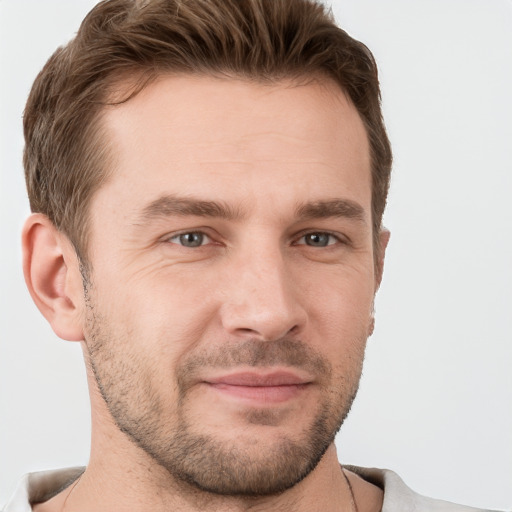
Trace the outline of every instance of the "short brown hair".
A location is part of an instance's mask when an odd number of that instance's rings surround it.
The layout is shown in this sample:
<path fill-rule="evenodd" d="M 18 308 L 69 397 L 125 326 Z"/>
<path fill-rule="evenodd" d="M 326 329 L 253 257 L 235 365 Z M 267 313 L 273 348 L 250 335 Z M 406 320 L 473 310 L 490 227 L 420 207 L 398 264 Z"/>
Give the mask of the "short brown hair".
<path fill-rule="evenodd" d="M 88 209 L 93 195 L 109 175 L 107 136 L 100 132 L 97 120 L 105 106 L 114 102 L 112 94 L 124 78 L 136 78 L 138 85 L 132 95 L 162 73 L 213 74 L 274 82 L 283 79 L 300 80 L 322 76 L 330 77 L 345 91 L 357 109 L 366 128 L 370 146 L 372 173 L 372 216 L 375 252 L 378 252 L 378 238 L 389 185 L 392 155 L 381 114 L 378 75 L 375 61 L 367 47 L 336 26 L 331 13 L 319 2 L 312 0 L 106 0 L 96 5 L 83 21 L 75 38 L 52 55 L 36 79 L 27 102 L 24 118 L 25 147 L 24 162 L 27 187 L 32 211 L 44 213 L 70 239 L 83 263 L 87 261 Z"/>

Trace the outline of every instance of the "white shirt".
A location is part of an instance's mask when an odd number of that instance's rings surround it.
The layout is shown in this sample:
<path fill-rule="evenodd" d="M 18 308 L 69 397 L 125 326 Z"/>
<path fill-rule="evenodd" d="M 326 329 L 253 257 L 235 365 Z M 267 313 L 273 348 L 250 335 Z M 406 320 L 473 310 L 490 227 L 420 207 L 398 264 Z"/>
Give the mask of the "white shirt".
<path fill-rule="evenodd" d="M 351 471 L 384 490 L 384 498 L 382 512 L 493 512 L 488 509 L 478 509 L 454 504 L 446 501 L 436 500 L 419 495 L 406 486 L 400 477 L 392 471 L 373 468 L 364 468 L 353 466 L 344 466 L 347 470 Z M 11 500 L 6 505 L 2 512 L 32 512 L 31 503 L 46 501 L 66 488 L 84 471 L 84 467 L 75 467 L 66 469 L 31 473 L 24 476 Z"/>

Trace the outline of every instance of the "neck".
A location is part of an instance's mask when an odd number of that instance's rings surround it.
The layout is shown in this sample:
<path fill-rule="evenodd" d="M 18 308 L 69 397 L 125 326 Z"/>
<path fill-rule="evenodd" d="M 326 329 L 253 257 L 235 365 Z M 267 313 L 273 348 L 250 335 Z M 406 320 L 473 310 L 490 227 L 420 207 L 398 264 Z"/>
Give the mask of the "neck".
<path fill-rule="evenodd" d="M 34 508 L 34 512 L 63 512 L 71 510 L 75 512 L 89 511 L 104 512 L 112 510 L 128 510 L 135 512 L 150 510 L 157 512 L 171 510 L 182 512 L 210 511 L 237 512 L 266 510 L 304 512 L 320 511 L 325 512 L 353 511 L 353 498 L 350 489 L 338 463 L 335 447 L 331 445 L 319 464 L 307 477 L 295 486 L 281 494 L 256 498 L 221 496 L 204 492 L 172 479 L 162 467 L 143 464 L 126 465 L 126 453 L 111 449 L 102 451 L 103 455 L 101 459 L 92 458 L 88 468 L 79 480 L 51 500 Z"/>

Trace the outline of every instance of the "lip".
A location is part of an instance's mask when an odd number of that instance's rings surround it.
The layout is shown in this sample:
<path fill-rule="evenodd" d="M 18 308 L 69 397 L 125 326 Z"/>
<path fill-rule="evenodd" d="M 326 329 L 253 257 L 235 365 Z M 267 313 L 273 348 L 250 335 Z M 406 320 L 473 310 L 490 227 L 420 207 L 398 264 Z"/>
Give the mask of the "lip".
<path fill-rule="evenodd" d="M 312 382 L 309 378 L 290 371 L 252 372 L 239 372 L 207 379 L 203 382 L 214 390 L 225 396 L 265 405 L 284 402 L 296 397 L 302 393 Z"/>
<path fill-rule="evenodd" d="M 302 385 L 311 382 L 311 379 L 294 372 L 278 370 L 279 371 L 261 372 L 250 372 L 252 371 L 239 372 L 206 379 L 206 382 L 212 384 L 222 384 L 236 386 L 268 387 L 294 385 Z"/>

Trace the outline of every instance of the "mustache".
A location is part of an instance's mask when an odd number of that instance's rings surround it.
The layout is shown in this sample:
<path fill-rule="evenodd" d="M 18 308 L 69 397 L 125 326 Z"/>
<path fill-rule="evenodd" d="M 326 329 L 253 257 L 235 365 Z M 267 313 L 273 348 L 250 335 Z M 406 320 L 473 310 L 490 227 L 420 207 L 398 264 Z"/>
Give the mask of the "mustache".
<path fill-rule="evenodd" d="M 206 368 L 228 370 L 243 366 L 267 368 L 277 366 L 285 366 L 304 370 L 316 376 L 326 378 L 332 374 L 332 365 L 323 357 L 316 353 L 310 346 L 299 340 L 284 338 L 279 340 L 263 341 L 256 339 L 248 339 L 241 342 L 217 345 L 209 349 L 204 349 L 183 361 L 178 370 L 178 382 L 181 389 L 186 388 L 188 383 L 201 376 Z"/>

